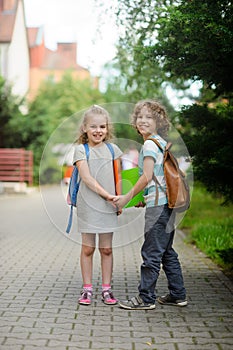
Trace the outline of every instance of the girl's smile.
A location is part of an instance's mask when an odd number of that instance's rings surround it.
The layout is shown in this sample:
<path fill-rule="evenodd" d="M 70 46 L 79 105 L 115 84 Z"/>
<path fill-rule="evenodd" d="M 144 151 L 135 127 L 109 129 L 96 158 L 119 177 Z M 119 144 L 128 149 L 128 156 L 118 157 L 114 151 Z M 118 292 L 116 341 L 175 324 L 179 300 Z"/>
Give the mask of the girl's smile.
<path fill-rule="evenodd" d="M 87 133 L 88 139 L 90 146 L 97 146 L 95 145 L 100 144 L 105 140 L 107 133 L 108 129 L 107 128 L 107 124 L 106 117 L 101 115 L 94 115 L 89 118 L 89 119 L 84 130 Z"/>

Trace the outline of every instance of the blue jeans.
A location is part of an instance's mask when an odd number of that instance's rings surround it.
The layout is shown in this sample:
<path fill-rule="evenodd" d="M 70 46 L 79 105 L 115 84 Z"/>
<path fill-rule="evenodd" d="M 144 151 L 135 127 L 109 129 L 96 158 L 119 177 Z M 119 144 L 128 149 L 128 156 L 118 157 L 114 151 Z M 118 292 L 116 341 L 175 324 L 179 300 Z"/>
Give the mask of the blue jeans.
<path fill-rule="evenodd" d="M 168 280 L 168 288 L 171 296 L 177 299 L 185 299 L 186 295 L 186 291 L 184 285 L 181 267 L 178 259 L 178 255 L 172 247 L 174 238 L 174 225 L 175 213 L 166 205 L 147 208 L 145 214 L 145 221 L 144 242 L 141 249 L 141 253 L 143 261 L 141 268 L 141 280 L 138 288 L 140 297 L 142 298 L 145 303 L 155 303 L 156 299 L 155 290 L 157 280 L 159 275 L 161 264 Z"/>

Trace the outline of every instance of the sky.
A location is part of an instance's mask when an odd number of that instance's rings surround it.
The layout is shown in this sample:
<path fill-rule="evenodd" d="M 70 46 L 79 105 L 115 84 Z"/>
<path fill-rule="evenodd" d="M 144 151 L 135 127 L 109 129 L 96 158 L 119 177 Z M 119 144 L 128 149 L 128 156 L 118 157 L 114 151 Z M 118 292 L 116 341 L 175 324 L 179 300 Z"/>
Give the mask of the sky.
<path fill-rule="evenodd" d="M 102 0 L 103 6 L 97 5 L 97 0 L 24 0 L 26 23 L 27 27 L 32 27 L 43 26 L 44 30 L 45 46 L 55 51 L 57 42 L 77 42 L 78 49 L 77 54 L 77 63 L 90 70 L 92 75 L 99 75 L 104 64 L 110 61 L 114 58 L 116 52 L 115 48 L 115 44 L 117 40 L 117 31 L 113 17 L 109 12 L 107 16 L 104 10 L 114 4 L 114 0 Z"/>
<path fill-rule="evenodd" d="M 113 13 L 110 8 L 116 6 L 117 0 L 24 0 L 26 23 L 27 27 L 32 27 L 43 26 L 44 30 L 45 46 L 55 51 L 57 42 L 77 42 L 77 63 L 88 69 L 93 76 L 97 76 L 101 75 L 102 69 L 104 64 L 111 61 L 115 56 L 116 52 L 115 45 L 117 43 L 118 33 Z M 180 97 L 177 92 L 168 87 L 166 92 L 171 102 L 176 109 L 185 104 L 190 104 L 190 99 L 186 97 Z M 192 85 L 189 92 L 195 96 L 199 95 L 197 89 L 201 87 L 199 82 Z M 109 12 L 106 14 L 106 8 Z"/>

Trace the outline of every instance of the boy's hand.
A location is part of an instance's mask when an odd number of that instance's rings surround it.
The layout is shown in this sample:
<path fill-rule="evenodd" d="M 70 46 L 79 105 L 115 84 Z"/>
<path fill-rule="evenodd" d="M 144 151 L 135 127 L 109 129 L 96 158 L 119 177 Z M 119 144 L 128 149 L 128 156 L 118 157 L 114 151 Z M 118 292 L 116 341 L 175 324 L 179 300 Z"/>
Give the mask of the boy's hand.
<path fill-rule="evenodd" d="M 111 195 L 109 194 L 107 198 L 105 199 L 112 204 L 114 208 L 116 208 L 117 211 L 117 215 L 120 215 L 122 213 L 122 209 L 120 208 L 119 207 L 114 201 L 114 200 L 116 197 L 115 195 Z"/>
<path fill-rule="evenodd" d="M 117 207 L 121 209 L 127 204 L 129 200 L 127 196 L 128 195 L 121 195 L 119 196 L 115 196 L 113 200 L 113 202 Z"/>

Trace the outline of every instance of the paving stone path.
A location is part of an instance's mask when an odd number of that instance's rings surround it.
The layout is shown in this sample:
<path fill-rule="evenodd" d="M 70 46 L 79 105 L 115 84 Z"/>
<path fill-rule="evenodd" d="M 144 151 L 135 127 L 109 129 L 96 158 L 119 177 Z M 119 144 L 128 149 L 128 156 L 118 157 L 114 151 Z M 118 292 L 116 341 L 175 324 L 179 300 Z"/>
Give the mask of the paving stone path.
<path fill-rule="evenodd" d="M 203 254 L 193 247 L 185 243 L 181 232 L 176 232 L 175 247 L 178 252 L 182 266 L 188 297 L 189 305 L 184 308 L 157 305 L 156 310 L 146 311 L 125 311 L 116 306 L 106 306 L 101 301 L 101 278 L 99 254 L 97 250 L 94 259 L 94 298 L 92 306 L 79 306 L 77 301 L 82 283 L 79 260 L 80 249 L 79 238 L 73 233 L 68 237 L 62 233 L 67 223 L 68 209 L 60 195 L 61 191 L 59 187 L 43 188 L 42 195 L 38 192 L 27 195 L 0 196 L 0 350 L 21 350 L 46 349 L 67 350 L 82 349 L 121 350 L 233 350 L 232 282 Z M 121 227 L 114 243 L 114 266 L 113 287 L 115 296 L 122 300 L 134 296 L 137 291 L 141 259 L 140 254 L 143 225 L 143 210 L 134 208 L 124 211 L 120 219 Z M 162 271 L 157 286 L 158 296 L 167 292 L 166 279 Z"/>

